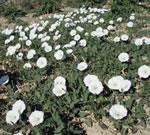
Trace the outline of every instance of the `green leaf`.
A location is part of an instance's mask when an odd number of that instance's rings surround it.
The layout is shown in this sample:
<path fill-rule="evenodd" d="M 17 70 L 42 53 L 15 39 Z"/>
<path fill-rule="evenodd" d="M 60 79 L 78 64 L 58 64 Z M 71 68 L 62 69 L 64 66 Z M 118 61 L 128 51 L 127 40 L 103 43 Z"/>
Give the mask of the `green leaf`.
<path fill-rule="evenodd" d="M 74 130 L 73 129 L 73 133 L 77 135 L 77 134 L 81 135 L 83 132 L 82 130 L 76 130 L 78 129 Z"/>
<path fill-rule="evenodd" d="M 99 126 L 103 129 L 107 129 L 108 128 L 104 123 L 100 122 L 99 121 Z"/>
<path fill-rule="evenodd" d="M 130 98 L 127 102 L 126 100 L 125 106 L 130 109 L 131 108 L 133 104 L 136 99 L 136 97 L 134 97 Z"/>
<path fill-rule="evenodd" d="M 121 130 L 121 126 L 122 127 L 120 123 L 120 121 L 115 121 L 114 126 L 117 130 Z"/>
<path fill-rule="evenodd" d="M 133 127 L 132 129 L 132 133 L 135 134 L 138 130 L 138 128 Z"/>
<path fill-rule="evenodd" d="M 87 119 L 85 122 L 85 123 L 88 127 L 92 127 L 93 125 L 92 120 L 91 119 Z"/>
<path fill-rule="evenodd" d="M 127 135 L 127 129 L 123 128 L 121 131 L 121 135 Z"/>
<path fill-rule="evenodd" d="M 34 127 L 31 128 L 31 129 L 33 133 L 33 134 L 38 135 L 40 135 L 39 129 Z"/>
<path fill-rule="evenodd" d="M 145 129 L 146 127 L 146 122 L 143 118 L 140 123 L 142 127 L 143 126 Z"/>
<path fill-rule="evenodd" d="M 83 118 L 87 116 L 89 114 L 85 112 L 80 112 L 79 114 L 80 118 Z"/>

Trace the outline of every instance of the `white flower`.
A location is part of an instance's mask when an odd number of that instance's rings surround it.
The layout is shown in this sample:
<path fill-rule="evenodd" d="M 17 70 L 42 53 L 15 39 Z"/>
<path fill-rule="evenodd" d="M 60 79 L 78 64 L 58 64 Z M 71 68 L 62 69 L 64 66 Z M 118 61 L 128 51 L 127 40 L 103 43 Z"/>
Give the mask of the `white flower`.
<path fill-rule="evenodd" d="M 22 52 L 18 53 L 16 56 L 17 60 L 22 60 L 23 54 Z"/>
<path fill-rule="evenodd" d="M 75 46 L 76 45 L 76 41 L 72 40 L 74 41 L 72 41 L 68 44 L 70 44 L 70 46 Z"/>
<path fill-rule="evenodd" d="M 12 111 L 13 110 L 20 112 L 18 113 L 20 114 L 24 113 L 23 112 L 26 108 L 24 101 L 20 100 L 17 100 L 13 105 Z"/>
<path fill-rule="evenodd" d="M 24 135 L 20 132 L 16 134 L 12 134 L 15 135 Z"/>
<path fill-rule="evenodd" d="M 91 83 L 90 84 L 88 88 L 91 93 L 94 94 L 98 95 L 103 91 L 103 87 L 102 83 L 98 80 L 99 81 L 94 81 Z"/>
<path fill-rule="evenodd" d="M 82 27 L 78 26 L 76 28 L 79 32 L 83 32 L 84 30 Z"/>
<path fill-rule="evenodd" d="M 27 26 L 24 30 L 27 32 L 28 30 L 29 32 L 29 28 Z"/>
<path fill-rule="evenodd" d="M 88 74 L 88 75 L 84 77 L 84 84 L 87 86 L 91 86 L 89 85 L 93 82 L 99 81 L 98 77 L 96 75 L 92 75 Z"/>
<path fill-rule="evenodd" d="M 49 45 L 48 44 L 47 42 L 43 42 L 41 46 L 41 47 L 45 47 Z"/>
<path fill-rule="evenodd" d="M 13 41 L 15 37 L 14 36 L 13 34 L 12 36 L 10 36 L 9 40 Z"/>
<path fill-rule="evenodd" d="M 66 85 L 66 79 L 64 77 L 60 76 L 56 77 L 56 79 L 54 81 L 54 85 Z"/>
<path fill-rule="evenodd" d="M 110 108 L 109 113 L 114 119 L 117 119 L 115 120 L 121 119 L 127 116 L 127 109 L 122 105 L 116 104 L 114 105 Z"/>
<path fill-rule="evenodd" d="M 27 40 L 26 43 L 27 46 L 31 46 L 32 43 L 31 40 Z"/>
<path fill-rule="evenodd" d="M 88 36 L 90 34 L 87 32 L 83 35 Z"/>
<path fill-rule="evenodd" d="M 143 44 L 143 40 L 140 38 L 139 38 L 135 40 L 135 45 L 137 46 L 141 46 Z"/>
<path fill-rule="evenodd" d="M 68 54 L 70 54 L 74 51 L 71 49 L 67 49 L 66 52 Z"/>
<path fill-rule="evenodd" d="M 44 113 L 41 111 L 37 111 L 37 110 L 33 112 L 32 112 L 30 116 L 29 117 L 29 121 L 32 126 L 36 126 L 43 122 L 44 120 Z"/>
<path fill-rule="evenodd" d="M 99 21 L 96 21 L 92 24 L 96 25 L 99 24 Z"/>
<path fill-rule="evenodd" d="M 114 27 L 112 25 L 108 25 L 107 29 L 111 31 L 112 30 L 114 30 Z"/>
<path fill-rule="evenodd" d="M 44 68 L 47 64 L 47 59 L 45 57 L 41 57 L 37 60 L 36 65 L 40 68 Z"/>
<path fill-rule="evenodd" d="M 55 52 L 54 56 L 56 59 L 57 60 L 63 60 L 65 57 L 64 52 L 61 50 L 57 50 L 59 51 Z"/>
<path fill-rule="evenodd" d="M 27 59 L 31 59 L 35 56 L 33 54 L 28 52 L 27 57 Z"/>
<path fill-rule="evenodd" d="M 18 111 L 14 110 L 11 110 L 7 112 L 6 118 L 6 122 L 12 125 L 16 123 L 19 119 L 19 115 L 20 116 Z"/>
<path fill-rule="evenodd" d="M 133 15 L 132 15 L 128 18 L 131 20 L 135 20 L 135 16 Z"/>
<path fill-rule="evenodd" d="M 121 40 L 123 41 L 127 41 L 129 39 L 128 35 L 124 34 L 122 35 L 121 36 Z"/>
<path fill-rule="evenodd" d="M 127 80 L 123 80 L 122 85 L 121 83 L 121 88 L 118 90 L 121 92 L 125 92 L 129 90 L 131 86 L 131 81 Z"/>
<path fill-rule="evenodd" d="M 100 18 L 99 22 L 102 23 L 104 23 L 104 19 L 102 18 Z"/>
<path fill-rule="evenodd" d="M 115 21 L 111 20 L 110 19 L 109 24 L 113 25 L 111 24 L 114 24 L 114 22 Z"/>
<path fill-rule="evenodd" d="M 24 68 L 32 68 L 32 65 L 29 63 L 25 63 L 23 67 Z"/>
<path fill-rule="evenodd" d="M 81 41 L 80 39 L 80 46 L 85 47 L 87 44 L 86 40 L 82 39 Z"/>
<path fill-rule="evenodd" d="M 146 38 L 144 41 L 146 45 L 150 45 L 150 38 Z"/>
<path fill-rule="evenodd" d="M 60 85 L 58 84 L 57 86 L 56 84 L 52 90 L 54 95 L 59 96 L 57 97 L 64 95 L 66 92 L 66 86 L 64 85 Z"/>
<path fill-rule="evenodd" d="M 133 28 L 133 22 L 128 22 L 127 25 L 127 27 L 131 28 L 132 26 Z"/>
<path fill-rule="evenodd" d="M 117 22 L 122 22 L 123 18 L 122 17 L 118 17 L 120 18 L 117 18 Z"/>
<path fill-rule="evenodd" d="M 103 31 L 103 35 L 108 35 L 108 33 L 109 33 L 107 29 L 104 29 Z"/>
<path fill-rule="evenodd" d="M 77 32 L 76 30 L 71 30 L 70 34 L 71 36 L 75 36 Z"/>
<path fill-rule="evenodd" d="M 7 51 L 6 56 L 15 54 L 16 50 L 16 47 L 14 46 L 9 46 L 7 49 Z"/>
<path fill-rule="evenodd" d="M 82 62 L 78 64 L 77 69 L 81 71 L 85 71 L 83 70 L 87 69 L 88 65 L 86 64 L 88 63 Z"/>
<path fill-rule="evenodd" d="M 5 44 L 7 44 L 11 42 L 11 40 L 10 39 L 6 39 L 5 42 Z"/>
<path fill-rule="evenodd" d="M 96 27 L 96 32 L 102 32 L 103 31 L 102 27 L 98 27 L 97 29 Z"/>
<path fill-rule="evenodd" d="M 140 78 L 148 78 L 150 75 L 150 67 L 146 65 L 144 65 L 138 68 L 138 74 Z"/>
<path fill-rule="evenodd" d="M 46 51 L 44 52 L 51 52 L 52 50 L 52 46 L 48 45 L 49 46 L 45 46 L 44 50 Z"/>
<path fill-rule="evenodd" d="M 123 53 L 125 52 L 121 53 L 120 53 L 118 57 L 118 58 L 120 61 L 121 62 L 127 62 L 129 60 L 129 56 L 128 53 Z"/>
<path fill-rule="evenodd" d="M 55 50 L 57 50 L 61 48 L 60 44 L 59 46 L 58 44 L 55 48 Z"/>
<path fill-rule="evenodd" d="M 120 42 L 120 37 L 116 36 L 114 39 L 114 42 Z"/>
<path fill-rule="evenodd" d="M 80 35 L 78 34 L 74 36 L 74 40 L 76 41 L 80 40 Z"/>
<path fill-rule="evenodd" d="M 15 48 L 18 49 L 22 48 L 21 47 L 21 44 L 19 43 L 17 44 L 16 44 Z"/>
<path fill-rule="evenodd" d="M 119 76 L 115 76 L 113 77 L 110 79 L 109 79 L 108 83 L 108 87 L 111 89 L 115 90 L 119 90 L 121 88 L 121 84 L 123 81 L 124 80 L 123 77 Z"/>

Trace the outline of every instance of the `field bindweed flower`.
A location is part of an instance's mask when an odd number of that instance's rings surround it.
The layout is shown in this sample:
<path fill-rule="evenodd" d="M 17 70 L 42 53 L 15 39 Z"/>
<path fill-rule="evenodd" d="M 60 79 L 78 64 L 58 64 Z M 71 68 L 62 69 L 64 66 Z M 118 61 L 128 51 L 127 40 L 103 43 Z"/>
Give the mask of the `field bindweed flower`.
<path fill-rule="evenodd" d="M 51 52 L 52 50 L 52 46 L 49 45 L 44 47 L 45 52 Z"/>
<path fill-rule="evenodd" d="M 84 79 L 84 83 L 86 86 L 90 86 L 91 83 L 97 81 L 99 81 L 98 77 L 95 75 L 91 75 L 89 74 L 85 76 Z"/>
<path fill-rule="evenodd" d="M 56 77 L 56 79 L 54 81 L 54 86 L 57 85 L 66 85 L 66 79 L 63 77 L 61 76 L 60 76 Z"/>
<path fill-rule="evenodd" d="M 17 60 L 22 60 L 23 54 L 22 52 L 18 53 L 16 56 Z"/>
<path fill-rule="evenodd" d="M 65 59 L 65 56 L 63 51 L 61 50 L 59 50 L 55 52 L 54 56 L 56 59 L 57 60 L 61 60 Z"/>
<path fill-rule="evenodd" d="M 84 47 L 88 44 L 87 43 L 85 39 L 81 39 L 83 40 L 80 40 L 80 46 Z"/>
<path fill-rule="evenodd" d="M 58 97 L 64 95 L 66 92 L 66 86 L 64 85 L 57 84 L 57 86 L 56 84 L 52 90 L 53 94 Z"/>
<path fill-rule="evenodd" d="M 16 123 L 19 119 L 19 115 L 20 116 L 18 111 L 14 110 L 11 110 L 7 112 L 6 118 L 6 122 L 12 125 Z"/>
<path fill-rule="evenodd" d="M 89 91 L 93 94 L 99 95 L 103 90 L 103 86 L 101 82 L 99 80 L 91 83 L 90 82 L 89 88 L 88 86 Z"/>
<path fill-rule="evenodd" d="M 17 100 L 13 105 L 12 111 L 13 110 L 20 112 L 18 113 L 20 114 L 24 113 L 23 112 L 26 108 L 24 101 L 20 100 Z"/>
<path fill-rule="evenodd" d="M 124 34 L 122 35 L 121 36 L 121 40 L 124 41 L 128 41 L 129 38 L 128 35 Z"/>
<path fill-rule="evenodd" d="M 107 29 L 110 31 L 114 30 L 114 27 L 112 25 L 108 25 Z"/>
<path fill-rule="evenodd" d="M 37 60 L 36 65 L 40 68 L 45 68 L 43 67 L 47 66 L 47 59 L 45 57 L 41 57 Z"/>
<path fill-rule="evenodd" d="M 110 19 L 109 24 L 113 25 L 115 23 L 113 22 L 115 21 L 111 20 Z"/>
<path fill-rule="evenodd" d="M 127 25 L 127 27 L 131 28 L 132 26 L 133 28 L 133 22 L 128 22 Z"/>
<path fill-rule="evenodd" d="M 131 85 L 131 81 L 127 80 L 123 80 L 122 85 L 121 83 L 121 88 L 118 90 L 121 92 L 126 92 L 130 89 Z"/>
<path fill-rule="evenodd" d="M 99 22 L 102 23 L 104 23 L 104 19 L 102 18 L 100 18 Z"/>
<path fill-rule="evenodd" d="M 74 39 L 75 41 L 79 41 L 80 39 L 80 35 L 78 34 L 74 36 Z"/>
<path fill-rule="evenodd" d="M 24 135 L 20 132 L 18 133 L 12 135 Z"/>
<path fill-rule="evenodd" d="M 18 133 L 12 135 L 24 135 L 20 132 Z"/>
<path fill-rule="evenodd" d="M 131 20 L 135 20 L 135 16 L 133 15 L 132 15 L 128 18 Z"/>
<path fill-rule="evenodd" d="M 128 53 L 122 52 L 124 53 L 120 53 L 118 57 L 119 61 L 122 62 L 128 62 L 129 58 L 129 57 Z"/>
<path fill-rule="evenodd" d="M 117 18 L 117 22 L 122 22 L 123 18 L 122 17 L 118 17 L 120 18 Z"/>
<path fill-rule="evenodd" d="M 118 42 L 120 42 L 120 37 L 116 36 L 113 41 L 117 43 Z"/>
<path fill-rule="evenodd" d="M 140 78 L 144 78 L 145 79 L 149 77 L 150 75 L 150 67 L 146 65 L 144 65 L 138 68 L 138 74 Z"/>
<path fill-rule="evenodd" d="M 73 49 L 67 49 L 66 52 L 68 54 L 72 54 L 73 53 Z"/>
<path fill-rule="evenodd" d="M 150 38 L 146 38 L 144 41 L 146 45 L 150 45 Z"/>
<path fill-rule="evenodd" d="M 119 90 L 121 88 L 121 84 L 123 81 L 124 80 L 123 77 L 119 76 L 115 76 L 113 77 L 110 79 L 109 79 L 108 83 L 108 87 L 111 89 L 115 90 Z"/>
<path fill-rule="evenodd" d="M 70 34 L 71 36 L 75 36 L 77 32 L 76 30 L 71 30 Z"/>
<path fill-rule="evenodd" d="M 139 38 L 135 40 L 135 45 L 137 46 L 141 46 L 143 44 L 143 40 L 140 38 Z"/>
<path fill-rule="evenodd" d="M 87 69 L 88 66 L 86 62 L 82 62 L 78 64 L 77 69 L 81 71 L 85 71 L 83 70 Z"/>
<path fill-rule="evenodd" d="M 114 105 L 110 108 L 109 113 L 114 119 L 119 120 L 117 119 L 122 119 L 127 116 L 127 111 L 128 113 L 127 109 L 122 105 L 116 104 Z"/>
<path fill-rule="evenodd" d="M 30 68 L 28 69 L 32 68 L 32 65 L 30 63 L 25 63 L 23 67 L 23 68 L 27 69 Z"/>
<path fill-rule="evenodd" d="M 15 47 L 16 49 L 20 49 L 21 48 L 21 44 L 19 43 L 15 45 Z"/>
<path fill-rule="evenodd" d="M 16 47 L 14 46 L 9 46 L 7 49 L 6 57 L 7 56 L 9 56 L 10 54 L 10 56 L 16 53 Z"/>
<path fill-rule="evenodd" d="M 44 112 L 35 110 L 34 113 L 33 111 L 29 117 L 29 121 L 32 126 L 36 126 L 40 124 L 44 121 Z"/>
<path fill-rule="evenodd" d="M 27 46 L 31 46 L 32 42 L 31 40 L 27 40 L 26 43 Z"/>

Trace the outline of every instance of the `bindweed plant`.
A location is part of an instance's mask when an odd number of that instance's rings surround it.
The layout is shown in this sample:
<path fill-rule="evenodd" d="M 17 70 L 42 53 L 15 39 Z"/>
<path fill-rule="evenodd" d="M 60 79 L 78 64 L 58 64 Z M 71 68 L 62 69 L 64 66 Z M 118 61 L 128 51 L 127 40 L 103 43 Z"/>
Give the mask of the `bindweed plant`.
<path fill-rule="evenodd" d="M 150 41 L 149 34 L 144 35 L 138 33 L 143 27 L 139 21 L 139 17 L 135 12 L 126 17 L 121 16 L 117 18 L 111 18 L 111 9 L 91 8 L 80 7 L 80 9 L 69 12 L 66 14 L 55 14 L 45 19 L 41 18 L 40 22 L 27 26 L 18 25 L 13 29 L 7 28 L 1 32 L 0 41 L 0 61 L 6 71 L 11 73 L 13 77 L 10 77 L 9 82 L 3 81 L 2 91 L 8 96 L 2 100 L 0 108 L 1 115 L 0 122 L 0 127 L 5 131 L 12 134 L 22 134 L 45 135 L 53 134 L 62 135 L 69 135 L 86 134 L 83 128 L 81 119 L 84 119 L 86 124 L 91 127 L 94 120 L 99 123 L 100 127 L 108 129 L 108 126 L 101 120 L 105 117 L 114 124 L 115 131 L 125 135 L 129 132 L 136 133 L 140 124 L 146 129 L 148 115 L 147 110 L 150 106 L 150 85 L 149 81 L 150 71 L 150 66 L 149 62 L 150 58 L 149 52 L 150 46 Z M 89 118 L 90 114 L 94 116 Z"/>

